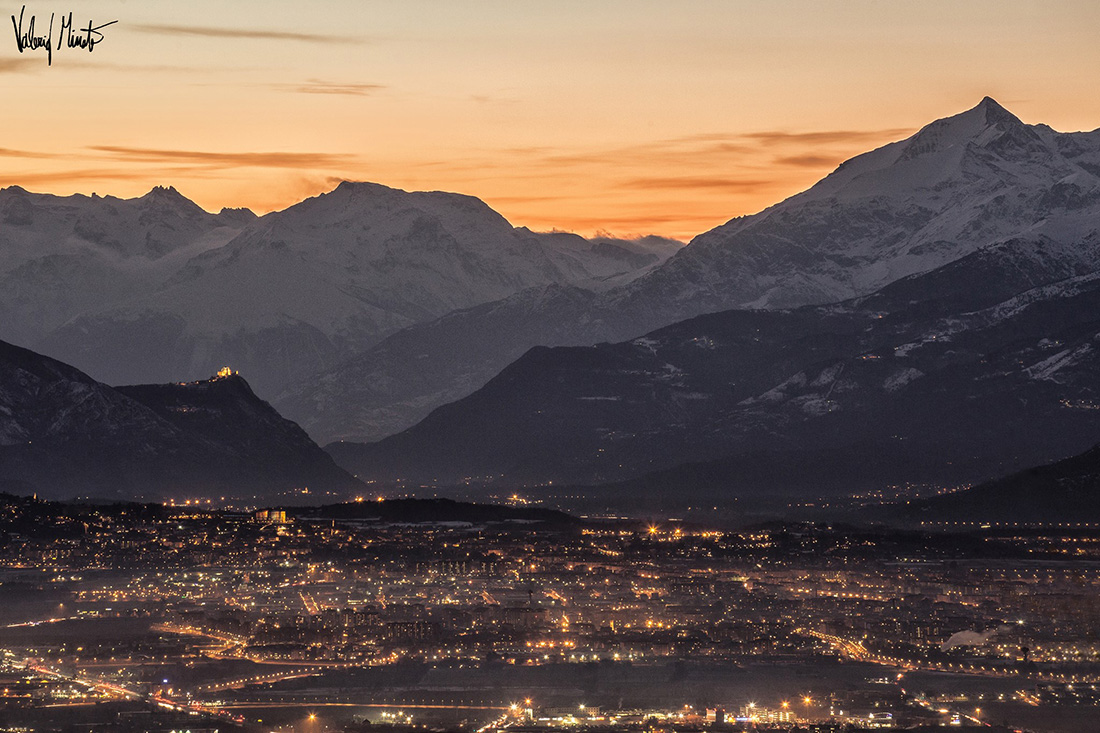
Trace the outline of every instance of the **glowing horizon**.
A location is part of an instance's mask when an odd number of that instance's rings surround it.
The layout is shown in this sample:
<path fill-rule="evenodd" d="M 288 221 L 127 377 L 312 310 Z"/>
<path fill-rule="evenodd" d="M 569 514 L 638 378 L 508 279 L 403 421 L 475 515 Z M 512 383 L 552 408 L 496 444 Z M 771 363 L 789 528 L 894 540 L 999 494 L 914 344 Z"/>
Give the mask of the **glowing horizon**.
<path fill-rule="evenodd" d="M 1093 92 L 1100 54 L 1092 29 L 1100 27 L 1100 6 L 1077 0 L 1041 5 L 1027 1 L 955 3 L 939 0 L 903 5 L 870 2 L 754 2 L 610 0 L 601 3 L 468 0 L 453 3 L 332 1 L 305 7 L 287 2 L 192 2 L 185 6 L 86 0 L 66 8 L 29 1 L 24 12 L 44 26 L 51 12 L 73 11 L 75 27 L 116 20 L 93 50 L 55 48 L 50 67 L 43 51 L 18 52 L 11 29 L 0 34 L 0 71 L 10 103 L 3 107 L 0 185 L 58 194 L 140 196 L 156 185 L 172 186 L 208 211 L 241 206 L 263 214 L 330 190 L 341 180 L 369 181 L 407 190 L 443 190 L 477 196 L 516 226 L 629 236 L 659 234 L 684 240 L 740 215 L 755 213 L 810 186 L 847 158 L 907 136 L 928 122 L 969 109 L 989 94 L 1028 123 L 1046 123 L 1059 130 L 1094 129 L 1100 122 L 1100 101 Z M 18 17 L 22 3 L 4 12 Z"/>

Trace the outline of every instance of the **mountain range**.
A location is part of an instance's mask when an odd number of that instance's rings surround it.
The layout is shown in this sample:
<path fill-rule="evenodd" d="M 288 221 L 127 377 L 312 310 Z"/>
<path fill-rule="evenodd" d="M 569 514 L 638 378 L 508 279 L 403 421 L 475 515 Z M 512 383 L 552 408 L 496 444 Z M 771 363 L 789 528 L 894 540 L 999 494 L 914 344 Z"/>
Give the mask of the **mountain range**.
<path fill-rule="evenodd" d="M 829 303 L 869 294 L 903 278 L 930 272 L 969 256 L 1011 245 L 1009 269 L 1021 269 L 1025 284 L 1036 285 L 1092 270 L 1100 257 L 1100 133 L 1059 133 L 1043 125 L 1026 125 L 990 98 L 966 112 L 931 123 L 911 137 L 851 159 L 810 189 L 752 216 L 741 217 L 696 237 L 663 264 L 630 281 L 590 296 L 566 290 L 536 291 L 464 311 L 401 333 L 352 358 L 318 378 L 298 383 L 273 402 L 320 440 L 377 440 L 410 426 L 437 407 L 465 395 L 534 346 L 582 345 L 630 339 L 685 318 L 726 309 L 774 310 Z M 440 345 L 457 342 L 455 371 L 423 366 L 449 357 Z M 983 288 L 1000 288 L 992 276 L 979 285 Z"/>
<path fill-rule="evenodd" d="M 1025 125 L 988 97 L 972 110 L 932 123 L 910 138 L 852 159 L 811 189 L 752 217 L 744 217 L 698 237 L 659 268 L 620 288 L 597 295 L 590 312 L 613 315 L 624 331 L 653 320 L 732 306 L 738 309 L 693 318 L 613 345 L 531 350 L 467 398 L 439 408 L 412 428 L 374 444 L 334 443 L 328 450 L 360 478 L 453 484 L 475 482 L 618 484 L 637 492 L 647 486 L 687 496 L 860 490 L 902 484 L 958 485 L 978 481 L 1084 450 L 1099 436 L 1096 346 L 1100 325 L 1097 265 L 1100 260 L 1100 135 Z"/>
<path fill-rule="evenodd" d="M 246 210 L 224 210 L 216 215 L 209 214 L 171 188 L 155 188 L 143 197 L 128 200 L 93 195 L 64 197 L 30 193 L 17 186 L 0 189 L 0 338 L 30 346 L 74 318 L 150 292 L 194 256 L 225 244 L 255 217 Z"/>
<path fill-rule="evenodd" d="M 242 209 L 209 214 L 171 188 L 158 188 L 138 199 L 33 194 L 14 186 L 0 192 L 0 336 L 67 362 L 108 383 L 163 382 L 199 378 L 228 363 L 247 375 L 261 393 L 269 396 L 374 344 L 388 334 L 454 310 L 504 298 L 522 290 L 554 284 L 578 284 L 591 289 L 607 288 L 647 271 L 680 247 L 680 243 L 651 237 L 639 242 L 606 239 L 588 240 L 568 233 L 537 233 L 514 227 L 476 198 L 440 192 L 406 192 L 374 184 L 343 182 L 333 191 L 259 218 Z"/>
<path fill-rule="evenodd" d="M 112 383 L 156 382 L 170 386 L 109 388 L 69 366 L 11 367 L 3 445 L 8 464 L 49 483 L 86 460 L 102 485 L 128 491 L 159 470 L 122 461 L 109 470 L 89 459 L 129 445 L 134 456 L 179 456 L 181 482 L 212 488 L 230 474 L 285 487 L 303 480 L 263 473 L 253 459 L 276 466 L 283 450 L 335 491 L 353 479 L 316 456 L 316 446 L 236 377 L 189 382 L 226 362 L 243 371 L 276 408 L 328 447 L 338 463 L 363 480 L 434 485 L 571 484 L 619 498 L 661 493 L 686 499 L 838 493 L 912 485 L 965 486 L 1084 451 L 1098 441 L 1100 301 L 1100 133 L 1063 133 L 1023 122 L 987 97 L 971 110 L 934 122 L 905 139 L 853 158 L 810 189 L 752 216 L 740 217 L 681 245 L 661 238 L 615 240 L 517 229 L 475 198 L 438 192 L 414 193 L 356 182 L 260 218 L 245 211 L 204 212 L 172 189 L 156 189 L 140 199 L 45 196 L 10 187 L 0 192 L 0 335 L 10 337 Z M 199 418 L 219 419 L 227 404 L 236 404 L 228 431 Z M 264 441 L 283 446 L 263 457 Z M 65 457 L 49 469 L 49 450 Z M 48 421 L 50 410 L 75 420 Z M 24 373 L 50 376 L 41 386 Z M 209 460 L 220 449 L 236 458 Z M 249 437 L 249 420 L 265 427 Z M 216 409 L 201 406 L 211 391 Z"/>

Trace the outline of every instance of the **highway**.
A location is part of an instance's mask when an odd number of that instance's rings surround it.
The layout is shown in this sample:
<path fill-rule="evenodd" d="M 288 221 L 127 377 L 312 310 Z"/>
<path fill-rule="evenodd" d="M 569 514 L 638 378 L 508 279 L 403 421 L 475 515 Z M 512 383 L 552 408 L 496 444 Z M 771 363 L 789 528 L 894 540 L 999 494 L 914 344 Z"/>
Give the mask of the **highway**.
<path fill-rule="evenodd" d="M 988 667 L 960 662 L 937 662 L 929 660 L 916 660 L 877 654 L 869 651 L 861 641 L 856 641 L 807 629 L 796 629 L 796 633 L 800 633 L 826 642 L 844 657 L 857 661 L 879 664 L 909 670 L 917 670 L 969 674 L 989 677 L 1029 679 L 1037 681 L 1073 684 L 1088 684 L 1100 682 L 1100 677 L 1092 677 L 1081 675 L 1055 674 L 1038 671 L 1023 675 L 1018 668 L 1005 666 L 1000 668 L 993 666 Z"/>

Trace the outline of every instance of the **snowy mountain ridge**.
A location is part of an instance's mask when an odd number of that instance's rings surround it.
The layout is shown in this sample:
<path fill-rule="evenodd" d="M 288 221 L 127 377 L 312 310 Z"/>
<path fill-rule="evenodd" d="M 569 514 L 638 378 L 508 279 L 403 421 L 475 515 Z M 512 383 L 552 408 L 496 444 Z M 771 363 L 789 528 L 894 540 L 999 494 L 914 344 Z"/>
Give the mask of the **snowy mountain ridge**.
<path fill-rule="evenodd" d="M 0 298 L 0 336 L 35 347 L 113 383 L 160 382 L 199 377 L 228 362 L 247 373 L 261 393 L 273 393 L 281 386 L 331 365 L 397 330 L 463 308 L 507 297 L 526 288 L 558 283 L 605 289 L 651 269 L 681 245 L 670 240 L 646 243 L 591 241 L 566 233 L 537 233 L 514 227 L 477 198 L 441 192 L 407 192 L 376 184 L 343 182 L 332 191 L 259 218 L 238 209 L 210 215 L 171 188 L 157 188 L 139 199 L 39 196 L 14 187 L 0 192 L 0 275 L 9 286 Z"/>
<path fill-rule="evenodd" d="M 75 195 L 65 197 L 31 193 L 16 186 L 0 189 L 0 312 L 4 338 L 30 344 L 77 315 L 151 291 L 192 256 L 226 244 L 253 216 L 250 211 L 210 215 L 172 189 L 156 188 L 137 199 Z"/>
<path fill-rule="evenodd" d="M 1058 133 L 1044 125 L 1028 126 L 987 96 L 973 109 L 929 124 L 911 137 L 852 158 L 808 190 L 752 216 L 739 218 L 701 235 L 657 271 L 625 287 L 622 302 L 651 311 L 654 297 L 668 297 L 679 316 L 733 307 L 780 308 L 837 301 L 869 293 L 897 279 L 929 271 L 995 243 L 1024 236 L 1059 248 L 1048 256 L 1095 262 L 1100 193 L 1100 133 Z"/>

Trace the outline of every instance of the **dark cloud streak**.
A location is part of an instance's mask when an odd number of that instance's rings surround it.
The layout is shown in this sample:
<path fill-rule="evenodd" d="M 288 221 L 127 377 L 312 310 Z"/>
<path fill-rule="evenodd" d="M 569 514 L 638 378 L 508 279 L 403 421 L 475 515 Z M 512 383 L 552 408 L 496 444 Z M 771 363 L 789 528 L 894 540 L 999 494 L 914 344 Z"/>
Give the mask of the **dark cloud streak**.
<path fill-rule="evenodd" d="M 624 182 L 622 185 L 627 188 L 640 189 L 709 189 L 735 191 L 753 191 L 777 184 L 774 180 L 763 179 L 753 180 L 740 180 L 718 177 L 669 177 L 667 178 L 640 178 Z"/>
<path fill-rule="evenodd" d="M 367 96 L 387 88 L 386 85 L 374 83 L 339 83 L 312 79 L 300 84 L 285 84 L 273 85 L 276 89 L 298 93 L 314 94 L 360 96 Z"/>
<path fill-rule="evenodd" d="M 838 157 L 833 156 L 810 154 L 776 158 L 774 162 L 779 165 L 812 168 L 819 168 L 831 166 L 836 167 L 841 161 Z"/>
<path fill-rule="evenodd" d="M 6 58 L 0 59 L 0 73 L 17 73 L 34 68 L 38 68 L 45 65 L 39 62 L 39 60 L 31 56 L 26 58 Z"/>
<path fill-rule="evenodd" d="M 144 170 L 114 169 L 104 169 L 81 169 L 0 175 L 0 185 L 18 185 L 23 187 L 41 184 L 61 183 L 66 184 L 75 181 L 96 180 L 143 181 L 151 179 L 150 171 Z M 187 174 L 192 169 L 184 168 L 167 168 L 156 171 L 158 175 L 164 177 Z"/>
<path fill-rule="evenodd" d="M 141 32 L 160 35 L 190 36 L 236 40 L 269 40 L 332 44 L 356 44 L 365 43 L 366 39 L 344 36 L 265 30 L 238 29 L 200 26 L 160 24 L 138 24 L 130 27 Z"/>
<path fill-rule="evenodd" d="M 29 158 L 44 159 L 60 157 L 58 154 L 45 153 L 5 148 L 0 148 L 0 157 L 12 157 Z"/>
<path fill-rule="evenodd" d="M 179 162 L 222 167 L 314 168 L 348 164 L 355 161 L 355 156 L 343 154 L 282 152 L 251 152 L 229 153 L 137 148 L 117 146 L 93 146 L 88 149 L 114 156 L 118 161 L 155 163 L 172 162 Z"/>
<path fill-rule="evenodd" d="M 903 135 L 911 134 L 914 130 L 907 128 L 891 128 L 887 129 L 862 131 L 844 130 L 800 132 L 796 133 L 781 131 L 763 131 L 743 134 L 741 137 L 756 141 L 764 145 L 813 145 L 836 144 L 852 144 L 885 139 L 895 139 Z"/>

